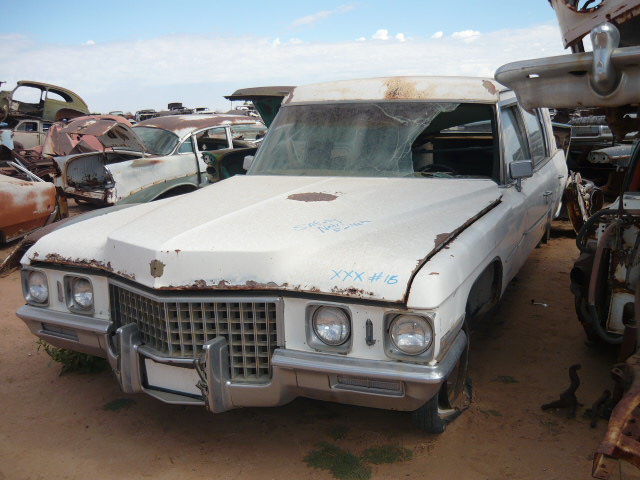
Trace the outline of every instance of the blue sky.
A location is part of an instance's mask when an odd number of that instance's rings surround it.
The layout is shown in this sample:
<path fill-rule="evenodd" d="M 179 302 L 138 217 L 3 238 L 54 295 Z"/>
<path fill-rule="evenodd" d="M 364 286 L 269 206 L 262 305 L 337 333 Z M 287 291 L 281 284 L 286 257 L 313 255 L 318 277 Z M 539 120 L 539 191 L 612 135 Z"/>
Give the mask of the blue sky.
<path fill-rule="evenodd" d="M 59 84 L 78 92 L 94 111 L 164 108 L 168 102 L 181 101 L 186 105 L 225 109 L 229 105 L 221 96 L 241 87 L 275 84 L 292 85 L 337 79 L 373 76 L 433 74 L 490 76 L 504 62 L 564 53 L 553 10 L 547 0 L 479 2 L 475 0 L 444 1 L 266 2 L 159 1 L 65 2 L 4 0 L 3 7 L 4 27 L 0 37 L 0 79 L 7 82 L 3 90 L 22 78 Z"/>

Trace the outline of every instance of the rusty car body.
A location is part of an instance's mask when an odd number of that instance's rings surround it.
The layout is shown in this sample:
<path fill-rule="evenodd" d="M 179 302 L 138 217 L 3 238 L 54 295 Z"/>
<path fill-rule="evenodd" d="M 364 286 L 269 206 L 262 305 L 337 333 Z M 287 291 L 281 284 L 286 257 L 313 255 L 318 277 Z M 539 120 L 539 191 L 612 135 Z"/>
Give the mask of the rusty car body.
<path fill-rule="evenodd" d="M 59 212 L 58 208 L 56 190 L 53 184 L 37 180 L 30 181 L 6 175 L 0 174 L 0 245 L 22 237 L 30 232 L 51 222 L 55 219 Z"/>
<path fill-rule="evenodd" d="M 56 156 L 54 160 L 61 174 L 55 181 L 68 197 L 102 206 L 122 202 L 139 203 L 193 191 L 210 183 L 212 178 L 221 179 L 229 169 L 219 169 L 215 175 L 207 175 L 208 160 L 212 156 L 204 154 L 242 148 L 247 155 L 255 152 L 260 139 L 266 129 L 263 124 L 245 116 L 219 115 L 174 115 L 153 118 L 139 123 L 131 128 L 121 122 L 104 119 L 76 119 L 60 130 L 62 134 L 81 137 L 85 135 L 98 139 L 102 145 L 102 150 Z M 226 161 L 242 164 L 242 158 Z"/>
<path fill-rule="evenodd" d="M 544 107 L 568 108 L 589 107 L 600 109 L 614 139 L 623 140 L 628 134 L 633 133 L 633 145 L 625 145 L 592 152 L 591 162 L 608 162 L 618 169 L 630 165 L 623 183 L 614 187 L 615 201 L 585 219 L 576 239 L 580 254 L 571 272 L 571 290 L 574 296 L 577 316 L 592 344 L 618 344 L 621 364 L 615 365 L 611 372 L 617 384 L 612 399 L 613 410 L 607 432 L 594 457 L 592 475 L 597 478 L 608 479 L 615 470 L 615 458 L 623 459 L 640 467 L 640 434 L 636 407 L 640 404 L 639 352 L 640 290 L 640 147 L 637 134 L 640 126 L 640 1 L 604 0 L 600 2 L 578 2 L 574 0 L 551 0 L 561 27 L 565 46 L 570 46 L 574 54 L 516 62 L 500 67 L 496 73 L 497 79 L 515 90 L 521 103 L 528 109 Z M 590 35 L 593 51 L 585 52 L 583 38 Z M 600 128 L 599 136 L 607 132 Z"/>
<path fill-rule="evenodd" d="M 61 120 L 65 118 L 69 119 L 88 114 L 89 110 L 87 104 L 74 92 L 65 88 L 45 83 L 24 80 L 17 82 L 17 86 L 11 91 L 0 91 L 0 122 L 11 116 L 23 116 L 40 119 L 51 122 Z"/>
<path fill-rule="evenodd" d="M 38 240 L 23 257 L 23 282 L 26 304 L 17 312 L 34 334 L 56 346 L 107 357 L 124 392 L 143 392 L 169 403 L 206 406 L 213 413 L 246 406 L 277 406 L 301 396 L 356 405 L 411 411 L 419 428 L 438 433 L 469 405 L 467 325 L 489 311 L 545 233 L 558 207 L 567 172 L 563 151 L 556 148 L 547 110 L 524 113 L 512 92 L 489 78 L 447 77 L 390 77 L 336 82 L 296 87 L 285 99 L 247 172 L 188 195 L 134 206 L 58 229 Z"/>

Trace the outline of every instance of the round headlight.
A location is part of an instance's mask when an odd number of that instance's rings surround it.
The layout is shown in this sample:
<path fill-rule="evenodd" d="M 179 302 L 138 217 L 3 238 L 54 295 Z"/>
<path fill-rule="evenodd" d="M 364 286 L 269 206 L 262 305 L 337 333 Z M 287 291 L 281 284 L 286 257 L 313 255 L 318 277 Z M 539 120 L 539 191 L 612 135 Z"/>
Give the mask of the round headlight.
<path fill-rule="evenodd" d="M 422 353 L 427 350 L 431 343 L 433 338 L 433 332 L 429 323 L 422 317 L 414 315 L 398 315 L 392 322 L 390 326 L 390 334 L 393 344 L 402 352 L 409 355 L 417 355 Z"/>
<path fill-rule="evenodd" d="M 341 308 L 326 306 L 321 306 L 314 312 L 312 320 L 313 329 L 317 337 L 326 344 L 332 346 L 336 346 L 344 344 L 348 339 L 350 335 L 350 322 L 348 314 Z"/>
<path fill-rule="evenodd" d="M 31 271 L 27 277 L 27 290 L 28 300 L 36 303 L 43 304 L 47 302 L 48 298 L 48 287 L 46 275 L 42 272 L 38 271 Z"/>
<path fill-rule="evenodd" d="M 93 293 L 92 286 L 89 280 L 84 278 L 76 278 L 72 280 L 71 291 L 75 305 L 81 308 L 86 309 L 90 308 L 93 304 Z"/>

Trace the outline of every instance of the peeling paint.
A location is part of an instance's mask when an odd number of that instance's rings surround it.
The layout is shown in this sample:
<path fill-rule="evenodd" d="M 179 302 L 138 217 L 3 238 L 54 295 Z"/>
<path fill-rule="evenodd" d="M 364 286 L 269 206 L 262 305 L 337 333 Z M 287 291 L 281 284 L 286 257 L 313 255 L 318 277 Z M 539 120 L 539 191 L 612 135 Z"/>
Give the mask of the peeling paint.
<path fill-rule="evenodd" d="M 78 258 L 74 259 L 66 258 L 58 254 L 52 253 L 46 255 L 42 261 L 58 264 L 91 268 L 102 270 L 132 281 L 136 280 L 136 275 L 118 270 L 114 270 L 110 262 L 105 263 L 97 260 L 82 259 Z M 36 260 L 33 256 L 31 260 Z"/>
<path fill-rule="evenodd" d="M 311 192 L 309 193 L 302 193 L 289 195 L 287 198 L 291 200 L 306 202 L 332 201 L 338 198 L 337 195 L 330 194 L 319 192 Z"/>
<path fill-rule="evenodd" d="M 495 85 L 491 81 L 487 80 L 482 80 L 482 84 L 487 90 L 490 94 L 495 95 L 499 92 L 498 91 Z"/>
<path fill-rule="evenodd" d="M 165 264 L 159 260 L 155 259 L 150 262 L 150 273 L 152 277 L 157 278 L 161 277 L 163 275 L 164 271 Z"/>

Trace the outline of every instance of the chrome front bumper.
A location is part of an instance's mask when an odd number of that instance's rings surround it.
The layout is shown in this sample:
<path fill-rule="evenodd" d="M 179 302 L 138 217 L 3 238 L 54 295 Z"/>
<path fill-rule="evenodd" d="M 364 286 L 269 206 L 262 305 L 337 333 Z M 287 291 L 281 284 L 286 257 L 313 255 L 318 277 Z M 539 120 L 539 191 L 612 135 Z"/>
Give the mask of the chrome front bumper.
<path fill-rule="evenodd" d="M 195 359 L 161 357 L 141 342 L 137 326 L 130 324 L 113 331 L 111 322 L 72 314 L 51 311 L 25 305 L 16 312 L 34 334 L 55 346 L 100 356 L 107 358 L 124 392 L 129 393 L 146 393 L 167 403 L 206 405 L 210 411 L 217 413 L 239 407 L 262 407 L 284 405 L 299 396 L 354 405 L 408 411 L 417 409 L 437 393 L 440 386 L 448 376 L 466 347 L 467 337 L 461 329 L 451 346 L 435 366 L 405 363 L 392 360 L 371 360 L 321 353 L 276 349 L 272 357 L 272 377 L 268 383 L 237 383 L 231 381 L 229 371 L 229 353 L 226 338 L 218 337 L 206 343 L 200 356 Z M 162 372 L 187 382 L 191 385 L 182 392 L 163 385 Z M 151 375 L 157 369 L 162 373 Z"/>

